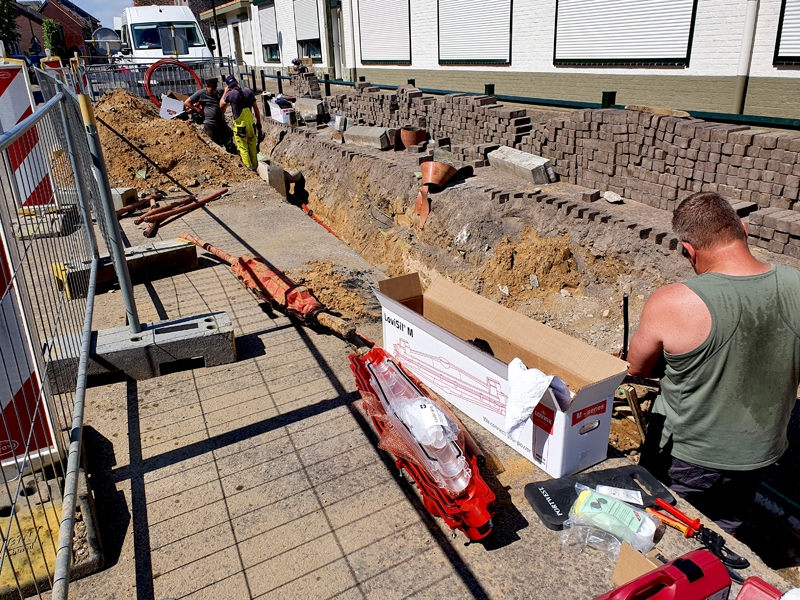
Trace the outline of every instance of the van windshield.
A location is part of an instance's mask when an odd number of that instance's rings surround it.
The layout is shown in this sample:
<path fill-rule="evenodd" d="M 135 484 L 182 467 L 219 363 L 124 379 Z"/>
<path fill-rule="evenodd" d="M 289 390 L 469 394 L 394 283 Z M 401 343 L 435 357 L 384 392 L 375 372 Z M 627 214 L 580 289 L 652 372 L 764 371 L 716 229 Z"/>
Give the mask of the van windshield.
<path fill-rule="evenodd" d="M 163 22 L 161 23 L 139 23 L 131 25 L 131 32 L 133 40 L 133 47 L 137 49 L 158 49 L 162 48 L 160 36 L 158 31 L 159 27 L 168 27 L 171 25 L 185 34 L 189 47 L 205 46 L 202 36 L 196 23 L 186 22 L 179 22 L 171 23 Z"/>

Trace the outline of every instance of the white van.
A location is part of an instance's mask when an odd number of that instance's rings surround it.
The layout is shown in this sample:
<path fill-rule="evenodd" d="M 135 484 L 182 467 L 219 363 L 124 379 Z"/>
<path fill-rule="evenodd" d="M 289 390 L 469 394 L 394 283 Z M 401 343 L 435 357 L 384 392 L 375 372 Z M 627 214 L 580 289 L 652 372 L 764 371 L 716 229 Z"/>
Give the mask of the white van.
<path fill-rule="evenodd" d="M 139 59 L 150 59 L 154 61 L 171 56 L 178 56 L 181 60 L 202 59 L 211 59 L 213 56 L 204 38 L 195 16 L 187 6 L 176 6 L 149 6 L 124 8 L 121 18 L 121 39 L 124 45 L 122 53 L 127 56 Z"/>

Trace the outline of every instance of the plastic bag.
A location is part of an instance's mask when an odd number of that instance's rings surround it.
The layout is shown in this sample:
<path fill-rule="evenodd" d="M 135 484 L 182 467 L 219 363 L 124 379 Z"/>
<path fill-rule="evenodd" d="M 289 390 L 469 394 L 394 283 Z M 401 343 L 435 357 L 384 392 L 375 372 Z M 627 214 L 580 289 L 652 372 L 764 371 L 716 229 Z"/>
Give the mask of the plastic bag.
<path fill-rule="evenodd" d="M 561 539 L 565 546 L 584 544 L 603 551 L 612 560 L 616 561 L 622 541 L 626 542 L 636 549 L 645 554 L 655 546 L 654 538 L 660 523 L 647 512 L 610 497 L 600 494 L 581 484 L 576 484 L 575 488 L 578 493 L 578 497 L 570 509 L 568 518 L 564 525 L 564 532 Z"/>

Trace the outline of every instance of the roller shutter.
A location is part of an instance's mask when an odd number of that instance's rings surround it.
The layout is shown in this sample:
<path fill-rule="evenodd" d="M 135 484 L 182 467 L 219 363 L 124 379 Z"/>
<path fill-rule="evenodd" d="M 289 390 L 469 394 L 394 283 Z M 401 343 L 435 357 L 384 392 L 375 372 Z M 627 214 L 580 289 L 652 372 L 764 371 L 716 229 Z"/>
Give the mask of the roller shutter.
<path fill-rule="evenodd" d="M 667 63 L 688 64 L 696 5 L 696 0 L 577 0 L 557 0 L 555 53 L 554 64 L 597 63 Z"/>
<path fill-rule="evenodd" d="M 242 49 L 243 53 L 253 53 L 253 48 L 251 22 L 249 19 L 242 19 L 239 23 L 239 29 L 241 37 Z"/>
<path fill-rule="evenodd" d="M 278 38 L 275 8 L 274 4 L 269 6 L 259 7 L 259 20 L 262 44 L 265 45 L 278 44 Z"/>
<path fill-rule="evenodd" d="M 479 3 L 472 0 L 438 0 L 439 56 L 439 63 L 491 63 L 506 64 L 510 63 L 511 29 L 511 0 L 485 0 Z"/>
<path fill-rule="evenodd" d="M 231 57 L 231 48 L 229 34 L 227 26 L 220 26 L 219 31 L 219 40 L 221 47 L 219 50 L 219 55 L 222 57 Z"/>
<path fill-rule="evenodd" d="M 296 35 L 297 41 L 320 39 L 317 4 L 317 0 L 294 0 L 294 8 Z"/>
<path fill-rule="evenodd" d="M 405 0 L 359 0 L 358 5 L 362 63 L 371 62 L 411 63 L 410 20 L 410 0 Z"/>
<path fill-rule="evenodd" d="M 775 64 L 796 64 L 800 63 L 800 0 L 783 0 L 776 46 L 774 61 Z"/>

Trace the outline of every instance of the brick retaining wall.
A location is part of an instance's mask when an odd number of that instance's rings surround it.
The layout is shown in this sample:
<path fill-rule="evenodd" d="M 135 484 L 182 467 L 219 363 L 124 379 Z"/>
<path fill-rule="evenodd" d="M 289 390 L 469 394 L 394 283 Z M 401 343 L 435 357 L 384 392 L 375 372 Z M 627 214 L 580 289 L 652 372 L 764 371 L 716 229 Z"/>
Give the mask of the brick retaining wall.
<path fill-rule="evenodd" d="M 699 120 L 616 109 L 578 110 L 539 124 L 530 119 L 539 111 L 505 107 L 496 103 L 493 97 L 452 94 L 441 97 L 428 97 L 412 86 L 400 86 L 396 92 L 381 91 L 367 83 L 360 83 L 355 91 L 328 97 L 331 114 L 342 112 L 362 124 L 397 128 L 406 124 L 425 127 L 432 138 L 448 137 L 453 145 L 463 147 L 498 144 L 509 146 L 549 158 L 563 180 L 603 191 L 610 190 L 622 196 L 669 211 L 683 198 L 697 191 L 717 191 L 735 203 L 752 202 L 758 207 L 800 211 L 800 165 L 798 161 L 800 134 L 750 129 L 746 126 L 726 125 Z"/>

